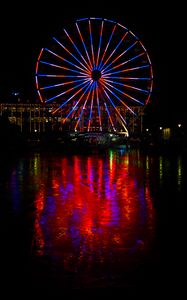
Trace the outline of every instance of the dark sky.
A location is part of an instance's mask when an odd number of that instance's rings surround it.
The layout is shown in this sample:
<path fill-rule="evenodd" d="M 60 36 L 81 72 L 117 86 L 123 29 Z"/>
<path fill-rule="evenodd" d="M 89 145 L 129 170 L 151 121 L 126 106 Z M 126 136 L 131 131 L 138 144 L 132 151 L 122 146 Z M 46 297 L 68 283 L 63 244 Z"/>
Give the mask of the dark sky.
<path fill-rule="evenodd" d="M 153 1 L 153 3 L 145 1 L 132 2 L 113 0 L 111 4 L 107 1 L 76 1 L 75 4 L 71 1 L 53 1 L 48 2 L 22 2 L 26 4 L 5 4 L 1 11 L 2 18 L 0 22 L 1 30 L 1 41 L 0 52 L 1 56 L 0 79 L 0 101 L 3 102 L 7 100 L 12 91 L 17 90 L 21 93 L 22 98 L 34 101 L 35 95 L 35 82 L 34 80 L 36 60 L 41 48 L 47 46 L 48 40 L 55 32 L 61 28 L 66 27 L 75 20 L 82 17 L 102 17 L 114 20 L 122 24 L 128 28 L 139 37 L 146 48 L 153 64 L 154 80 L 154 86 L 152 98 L 152 102 L 157 104 L 155 110 L 163 107 L 163 111 L 167 111 L 171 101 L 169 93 L 169 71 L 171 44 L 171 37 L 170 32 L 173 25 L 174 8 L 165 6 L 163 8 L 163 1 Z"/>

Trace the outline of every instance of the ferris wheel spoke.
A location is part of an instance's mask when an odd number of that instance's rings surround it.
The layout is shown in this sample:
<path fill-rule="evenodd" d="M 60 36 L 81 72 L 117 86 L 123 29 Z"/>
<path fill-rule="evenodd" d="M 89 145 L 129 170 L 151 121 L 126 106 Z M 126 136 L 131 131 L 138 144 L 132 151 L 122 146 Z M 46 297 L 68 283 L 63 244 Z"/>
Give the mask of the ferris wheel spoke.
<path fill-rule="evenodd" d="M 124 65 L 133 61 L 136 59 L 140 58 L 143 54 L 144 55 L 146 54 L 144 52 L 140 53 L 140 54 L 133 57 L 132 58 L 125 61 L 117 65 L 112 67 L 113 68 L 108 69 L 107 72 L 109 72 L 113 70 L 123 66 Z M 106 68 L 104 71 L 104 69 L 100 72 L 103 74 L 105 74 Z"/>
<path fill-rule="evenodd" d="M 95 58 L 94 54 L 93 41 L 92 34 L 91 21 L 90 20 L 88 21 L 89 25 L 89 31 L 90 37 L 91 51 L 92 57 L 93 69 L 95 69 Z"/>
<path fill-rule="evenodd" d="M 96 84 L 94 81 L 93 87 L 91 99 L 90 113 L 89 114 L 88 125 L 87 129 L 89 133 L 90 130 L 92 117 L 93 108 L 94 94 L 94 89 Z"/>
<path fill-rule="evenodd" d="M 85 91 L 82 90 L 82 93 L 79 98 L 76 102 L 75 104 L 65 118 L 64 121 L 64 123 L 75 110 L 82 99 L 84 95 L 85 97 L 85 95 L 90 87 L 90 86 L 92 83 L 93 82 L 89 82 L 87 87 L 85 84 Z"/>
<path fill-rule="evenodd" d="M 117 26 L 117 24 L 115 24 L 112 29 L 112 31 L 109 39 L 105 49 L 102 56 L 100 63 L 98 67 L 98 70 L 101 70 L 101 66 L 102 67 L 105 56 L 110 44 L 115 31 Z"/>
<path fill-rule="evenodd" d="M 104 61 L 102 66 L 100 68 L 100 72 L 103 68 L 103 66 L 107 64 L 107 63 L 111 58 L 117 50 L 121 44 L 124 40 L 128 33 L 128 30 L 123 36 L 117 45 L 111 53 L 106 60 L 107 61 Z"/>
<path fill-rule="evenodd" d="M 98 68 L 99 63 L 99 59 L 101 48 L 102 41 L 103 31 L 104 21 L 102 21 L 101 26 L 100 33 L 99 44 L 97 54 L 96 65 Z"/>
<path fill-rule="evenodd" d="M 93 68 L 91 60 L 86 47 L 84 40 L 79 27 L 77 23 L 76 24 L 76 25 L 79 35 L 85 51 L 89 64 L 89 69 L 91 70 Z"/>
<path fill-rule="evenodd" d="M 104 88 L 104 90 L 107 89 L 118 101 L 118 102 L 122 103 L 122 105 L 126 107 L 131 113 L 135 115 L 135 113 L 125 102 L 120 99 L 122 98 L 118 98 L 120 97 L 112 90 L 106 85 L 106 82 L 101 81 L 101 83 Z"/>
<path fill-rule="evenodd" d="M 85 59 L 80 51 L 70 36 L 66 30 L 64 29 L 65 34 L 66 34 L 71 42 L 78 53 L 88 68 L 90 72 L 91 70 L 89 63 L 85 60 Z"/>
<path fill-rule="evenodd" d="M 110 123 L 111 123 L 113 130 L 114 131 L 116 131 L 116 127 L 114 125 L 110 112 L 106 102 L 104 100 L 104 105 L 109 118 Z"/>
<path fill-rule="evenodd" d="M 48 102 L 49 102 L 60 97 L 61 96 L 66 94 L 72 91 L 72 90 L 76 90 L 75 89 L 88 83 L 89 82 L 91 81 L 87 79 L 88 80 L 85 80 L 81 83 L 65 91 L 50 98 L 45 101 Z M 66 104 L 68 101 L 65 102 L 65 103 Z M 63 105 L 64 107 L 64 104 Z"/>
<path fill-rule="evenodd" d="M 69 98 L 56 109 L 53 111 L 53 115 L 54 114 L 61 109 L 69 102 L 77 95 L 81 92 L 83 92 L 83 89 L 89 84 L 91 83 L 89 82 L 83 84 L 85 85 L 77 91 Z"/>
<path fill-rule="evenodd" d="M 82 80 L 85 79 L 89 79 L 89 80 L 91 79 L 87 77 L 89 76 L 83 75 L 62 75 L 58 74 L 60 75 L 52 74 L 42 74 L 38 73 L 37 75 L 39 79 L 40 77 L 49 78 L 65 78 L 63 79 L 72 78 L 82 78 Z"/>
<path fill-rule="evenodd" d="M 40 90 L 44 90 L 57 87 L 62 86 L 66 86 L 71 84 L 75 84 L 76 82 L 80 82 L 81 81 L 82 83 L 82 79 L 78 79 L 78 80 L 71 81 L 63 83 L 55 84 L 48 86 L 50 85 L 46 86 L 40 87 Z"/>
<path fill-rule="evenodd" d="M 123 126 L 126 131 L 128 132 L 127 128 L 126 127 L 126 121 L 123 117 L 119 112 L 116 105 L 114 103 L 104 88 L 104 92 L 107 97 L 107 99 L 108 99 L 110 103 L 113 107 L 115 111 L 116 115 L 119 115 L 117 116 L 121 119 L 122 123 Z"/>
<path fill-rule="evenodd" d="M 105 71 L 118 60 L 123 56 L 124 58 L 124 55 L 138 43 L 138 41 L 135 41 L 134 43 L 121 53 L 114 59 L 108 64 L 104 64 L 102 69 L 100 70 L 104 72 Z M 126 63 L 128 62 L 126 62 L 124 63 L 119 64 L 122 65 Z M 129 59 L 128 61 L 130 61 Z M 113 69 L 112 67 L 111 69 Z"/>
<path fill-rule="evenodd" d="M 44 61 L 41 60 L 41 62 L 40 60 L 41 64 L 43 64 L 48 65 L 52 67 L 57 68 L 68 71 L 80 74 L 87 76 L 89 75 L 85 72 L 81 72 L 74 69 L 72 69 L 62 66 L 54 64 Z"/>
<path fill-rule="evenodd" d="M 129 81 L 151 81 L 151 78 L 149 77 L 130 77 L 114 76 L 108 76 L 104 75 L 106 76 L 101 76 L 105 79 L 109 78 L 112 79 L 117 79 L 127 81 L 131 80 Z"/>
<path fill-rule="evenodd" d="M 52 51 L 47 48 L 43 49 L 45 50 L 49 53 L 63 61 L 67 63 L 68 64 L 69 64 L 74 67 L 87 73 L 88 74 L 89 74 L 88 70 L 86 70 L 77 65 L 78 64 L 73 63 L 70 61 L 61 56 L 56 53 Z"/>
<path fill-rule="evenodd" d="M 105 80 L 105 84 L 108 86 L 109 86 L 113 89 L 120 93 L 121 94 L 123 94 L 128 98 L 132 100 L 137 103 L 142 104 L 140 105 L 144 105 L 144 103 L 143 103 L 137 99 L 128 94 L 121 90 L 117 88 L 113 85 L 109 84 L 107 80 Z"/>
<path fill-rule="evenodd" d="M 59 41 L 54 37 L 53 36 L 54 41 L 56 41 L 64 50 L 78 62 L 86 71 L 87 69 L 87 68 L 74 54 L 70 51 Z"/>
<path fill-rule="evenodd" d="M 137 87 L 125 84 L 118 81 L 108 80 L 110 79 L 105 79 L 106 82 L 115 84 L 116 85 L 121 85 L 119 86 L 124 87 L 132 90 L 137 91 L 148 94 L 150 92 L 147 90 L 141 89 Z"/>
<path fill-rule="evenodd" d="M 86 105 L 90 96 L 90 95 L 92 88 L 90 88 L 87 94 L 87 96 L 82 108 L 80 113 L 79 116 L 79 117 L 74 128 L 75 130 L 76 132 L 77 130 L 77 128 L 80 122 L 83 115 L 84 111 L 86 107 Z"/>
<path fill-rule="evenodd" d="M 99 99 L 99 95 L 97 83 L 96 84 L 96 93 L 97 105 L 98 113 L 99 123 L 100 131 L 102 131 L 102 126 L 101 117 L 100 106 Z"/>
<path fill-rule="evenodd" d="M 128 72 L 138 70 L 140 70 L 145 68 L 149 68 L 150 66 L 151 65 L 147 64 L 145 65 L 144 65 L 137 67 L 125 69 L 113 72 L 108 73 L 108 72 L 105 74 L 101 76 L 104 78 L 108 76 L 110 76 L 116 74 Z"/>

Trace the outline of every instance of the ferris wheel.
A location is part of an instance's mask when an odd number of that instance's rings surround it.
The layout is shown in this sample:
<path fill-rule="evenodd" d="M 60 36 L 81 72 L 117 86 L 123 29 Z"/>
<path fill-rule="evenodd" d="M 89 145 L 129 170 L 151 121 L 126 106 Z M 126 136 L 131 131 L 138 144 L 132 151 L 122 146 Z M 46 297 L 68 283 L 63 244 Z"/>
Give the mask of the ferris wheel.
<path fill-rule="evenodd" d="M 151 60 L 143 44 L 137 36 L 124 26 L 112 20 L 100 18 L 85 18 L 77 20 L 67 28 L 63 28 L 57 37 L 52 37 L 48 47 L 42 48 L 39 54 L 36 65 L 36 77 L 35 75 L 37 93 L 42 103 L 51 105 L 52 114 L 60 116 L 62 124 L 69 124 L 70 129 L 76 131 L 97 131 L 101 132 L 106 130 L 115 132 L 122 131 L 128 132 L 128 123 L 126 119 L 127 112 L 133 115 L 135 114 L 135 108 L 140 106 L 144 107 L 148 104 L 152 92 L 153 82 L 153 74 Z"/>

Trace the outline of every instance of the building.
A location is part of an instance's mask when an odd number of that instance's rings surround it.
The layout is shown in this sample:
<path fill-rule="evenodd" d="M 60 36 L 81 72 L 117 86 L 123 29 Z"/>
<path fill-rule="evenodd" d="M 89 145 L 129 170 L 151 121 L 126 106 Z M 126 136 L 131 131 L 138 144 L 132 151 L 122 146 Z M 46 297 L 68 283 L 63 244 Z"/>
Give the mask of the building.
<path fill-rule="evenodd" d="M 63 112 L 59 110 L 58 114 L 52 114 L 52 110 L 58 107 L 57 104 L 46 104 L 44 105 L 40 103 L 0 103 L 0 116 L 6 115 L 11 123 L 17 125 L 22 133 L 27 134 L 37 133 L 41 134 L 45 132 L 52 132 L 73 131 L 74 126 L 76 121 L 76 115 L 71 119 L 67 119 L 65 125 L 63 121 L 64 119 Z M 137 135 L 142 133 L 143 129 L 143 107 L 134 107 L 133 109 L 136 115 L 134 115 L 130 112 L 121 107 L 117 107 L 122 115 L 123 113 L 124 118 L 127 122 L 127 127 L 130 135 Z M 112 131 L 107 114 L 104 118 L 103 127 L 103 131 Z M 90 129 L 93 132 L 100 131 L 100 130 L 96 117 Z M 87 128 L 84 124 L 84 121 L 82 120 L 79 127 L 79 131 L 83 132 L 87 130 Z"/>

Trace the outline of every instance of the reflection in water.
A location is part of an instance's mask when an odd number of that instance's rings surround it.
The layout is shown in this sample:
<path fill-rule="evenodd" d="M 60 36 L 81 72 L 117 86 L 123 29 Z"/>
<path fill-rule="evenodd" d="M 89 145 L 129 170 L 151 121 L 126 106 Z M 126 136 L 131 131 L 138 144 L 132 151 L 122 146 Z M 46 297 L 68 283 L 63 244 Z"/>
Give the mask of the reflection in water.
<path fill-rule="evenodd" d="M 128 264 L 128 259 L 136 254 L 141 255 L 145 255 L 149 252 L 154 238 L 155 222 L 155 213 L 150 193 L 150 188 L 144 175 L 144 167 L 138 152 L 125 153 L 121 154 L 110 150 L 108 154 L 104 156 L 94 155 L 83 157 L 79 156 L 52 158 L 44 168 L 46 161 L 34 160 L 34 173 L 39 188 L 35 196 L 35 231 L 33 245 L 33 255 L 44 255 L 61 264 L 65 270 L 76 272 L 80 270 L 86 272 L 96 267 L 104 267 L 106 263 L 110 261 L 110 264 L 123 263 Z"/>
<path fill-rule="evenodd" d="M 178 189 L 180 190 L 181 189 L 181 185 L 182 171 L 182 162 L 181 157 L 178 157 L 177 164 L 177 181 Z"/>
<path fill-rule="evenodd" d="M 164 156 L 144 155 L 138 150 L 115 149 L 102 154 L 72 155 L 55 155 L 36 153 L 20 160 L 12 172 L 7 188 L 7 193 L 12 202 L 12 207 L 14 214 L 19 214 L 24 208 L 34 220 L 33 237 L 31 251 L 32 259 L 47 259 L 54 273 L 58 268 L 58 274 L 72 273 L 80 287 L 80 278 L 84 277 L 84 286 L 91 284 L 97 280 L 119 281 L 119 277 L 128 269 L 145 263 L 153 253 L 157 237 L 158 214 L 156 210 L 157 194 L 166 186 L 170 184 L 171 179 L 180 190 L 182 186 L 183 163 L 180 157 L 173 162 Z"/>
<path fill-rule="evenodd" d="M 160 184 L 164 183 L 163 182 L 163 158 L 161 155 L 159 158 L 159 170 L 160 180 Z"/>

